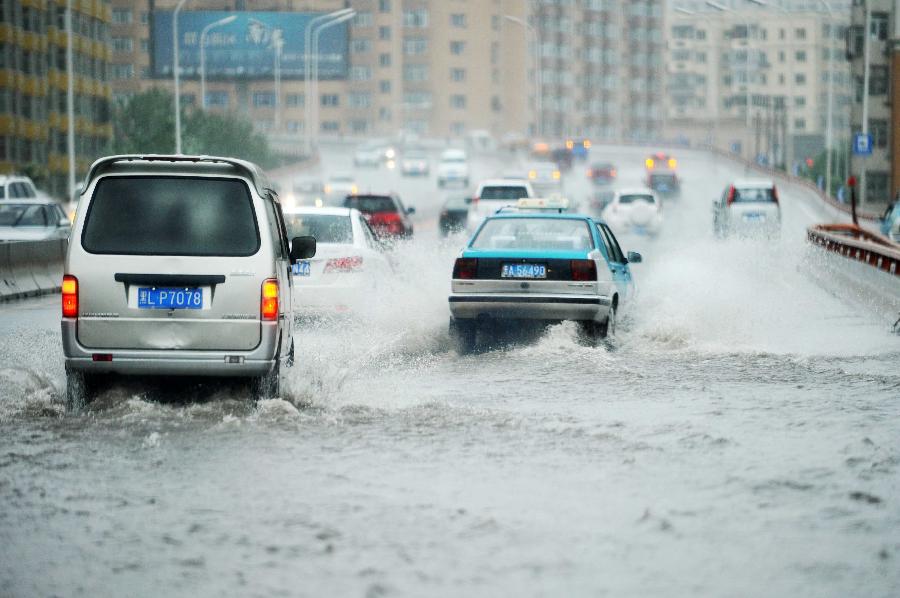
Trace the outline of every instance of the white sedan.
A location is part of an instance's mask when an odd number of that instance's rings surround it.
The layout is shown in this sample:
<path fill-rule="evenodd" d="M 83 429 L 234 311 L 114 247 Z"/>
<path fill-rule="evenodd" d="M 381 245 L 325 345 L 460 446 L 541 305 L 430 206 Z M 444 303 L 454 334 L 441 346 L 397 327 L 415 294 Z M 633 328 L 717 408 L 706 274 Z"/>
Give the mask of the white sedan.
<path fill-rule="evenodd" d="M 289 238 L 306 235 L 316 237 L 317 249 L 315 257 L 299 261 L 292 266 L 294 291 L 293 300 L 295 314 L 301 317 L 331 316 L 363 312 L 373 304 L 376 288 L 390 281 L 393 271 L 383 246 L 376 238 L 367 222 L 358 210 L 346 208 L 296 208 L 285 210 L 284 216 Z"/>
<path fill-rule="evenodd" d="M 629 232 L 654 236 L 659 233 L 662 223 L 662 206 L 661 201 L 657 194 L 649 189 L 644 188 L 622 189 L 616 192 L 611 202 L 603 209 L 602 218 L 618 234 Z"/>

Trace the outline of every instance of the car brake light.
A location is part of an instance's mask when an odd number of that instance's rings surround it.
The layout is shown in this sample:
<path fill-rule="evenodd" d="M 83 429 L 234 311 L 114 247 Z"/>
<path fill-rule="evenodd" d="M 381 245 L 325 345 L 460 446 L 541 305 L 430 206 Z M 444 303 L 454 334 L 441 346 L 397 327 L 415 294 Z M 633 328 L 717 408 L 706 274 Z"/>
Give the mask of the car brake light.
<path fill-rule="evenodd" d="M 572 279 L 574 281 L 597 281 L 597 276 L 596 263 L 592 260 L 571 260 L 570 264 Z"/>
<path fill-rule="evenodd" d="M 267 279 L 262 283 L 261 304 L 261 319 L 264 321 L 276 321 L 278 317 L 279 307 L 279 289 L 277 279 Z"/>
<path fill-rule="evenodd" d="M 583 141 L 583 147 L 586 149 L 590 149 L 592 144 L 591 141 L 586 139 L 586 140 Z"/>
<path fill-rule="evenodd" d="M 62 317 L 78 318 L 78 283 L 77 278 L 71 275 L 64 275 L 61 288 L 62 304 Z"/>
<path fill-rule="evenodd" d="M 559 180 L 561 177 L 561 175 L 560 171 L 556 170 L 555 169 L 552 173 L 552 178 L 555 180 Z"/>
<path fill-rule="evenodd" d="M 480 197 L 476 196 L 475 195 L 472 199 L 471 203 L 477 205 L 480 199 Z"/>
<path fill-rule="evenodd" d="M 612 169 L 611 171 L 610 169 L 610 177 L 615 177 L 617 176 L 617 172 L 616 169 Z"/>
<path fill-rule="evenodd" d="M 773 184 L 772 192 L 772 196 L 773 200 L 775 203 L 779 203 L 779 199 L 777 189 Z"/>
<path fill-rule="evenodd" d="M 454 265 L 453 274 L 453 279 L 473 279 L 476 277 L 478 260 L 474 258 L 457 258 Z"/>
<path fill-rule="evenodd" d="M 649 169 L 653 169 L 655 164 L 654 160 L 651 158 L 647 158 L 645 162 L 646 167 Z"/>
<path fill-rule="evenodd" d="M 732 185 L 729 189 L 726 201 L 726 205 L 730 205 L 734 202 L 736 193 L 736 189 L 734 185 Z"/>
<path fill-rule="evenodd" d="M 677 165 L 677 163 L 676 159 L 672 158 L 671 157 L 668 161 L 668 165 L 670 169 L 675 169 Z"/>
<path fill-rule="evenodd" d="M 324 273 L 335 272 L 352 272 L 360 270 L 362 268 L 363 260 L 363 256 L 352 256 L 348 257 L 336 258 L 329 259 L 326 263 L 324 270 Z"/>

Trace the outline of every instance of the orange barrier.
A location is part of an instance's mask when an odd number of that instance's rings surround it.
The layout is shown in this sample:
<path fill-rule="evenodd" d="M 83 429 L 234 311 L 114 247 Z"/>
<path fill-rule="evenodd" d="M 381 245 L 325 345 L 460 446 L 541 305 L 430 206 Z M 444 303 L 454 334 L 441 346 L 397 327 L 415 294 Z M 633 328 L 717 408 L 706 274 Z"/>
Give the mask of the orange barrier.
<path fill-rule="evenodd" d="M 825 249 L 839 254 L 847 258 L 862 262 L 893 275 L 900 276 L 900 244 L 895 243 L 884 237 L 872 233 L 852 224 L 833 224 L 829 225 L 815 225 L 807 229 L 807 239 L 812 243 Z"/>

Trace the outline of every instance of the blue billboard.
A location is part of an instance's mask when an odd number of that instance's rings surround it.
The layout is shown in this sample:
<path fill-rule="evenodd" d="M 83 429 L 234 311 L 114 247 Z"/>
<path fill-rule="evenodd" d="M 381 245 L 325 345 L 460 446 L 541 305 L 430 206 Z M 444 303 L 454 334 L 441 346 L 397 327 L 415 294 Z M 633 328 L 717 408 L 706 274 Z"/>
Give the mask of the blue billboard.
<path fill-rule="evenodd" d="M 205 27 L 231 16 L 237 17 L 232 21 L 210 28 L 204 37 L 205 65 L 206 77 L 210 79 L 240 79 L 269 78 L 274 76 L 276 48 L 280 47 L 280 65 L 281 77 L 287 79 L 303 79 L 306 58 L 305 35 L 308 22 L 322 13 L 197 11 L 184 11 L 179 13 L 179 58 L 182 78 L 200 78 L 200 37 Z M 349 30 L 346 22 L 323 29 L 319 35 L 318 56 L 313 58 L 313 64 L 318 58 L 319 78 L 324 79 L 342 79 L 347 77 L 348 63 Z M 151 24 L 152 72 L 154 77 L 167 78 L 173 76 L 173 13 L 169 11 L 153 11 Z"/>

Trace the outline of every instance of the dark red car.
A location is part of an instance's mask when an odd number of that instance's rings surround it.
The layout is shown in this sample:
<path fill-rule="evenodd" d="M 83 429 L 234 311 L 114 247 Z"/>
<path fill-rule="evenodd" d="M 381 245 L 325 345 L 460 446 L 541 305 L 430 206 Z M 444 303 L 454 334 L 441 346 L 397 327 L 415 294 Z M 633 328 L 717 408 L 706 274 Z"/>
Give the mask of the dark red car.
<path fill-rule="evenodd" d="M 393 194 L 365 194 L 346 196 L 343 206 L 350 208 L 354 208 L 360 211 L 378 237 L 382 239 L 403 238 L 410 238 L 413 234 L 413 225 L 408 216 L 415 212 L 414 208 L 404 206 L 399 197 Z"/>

